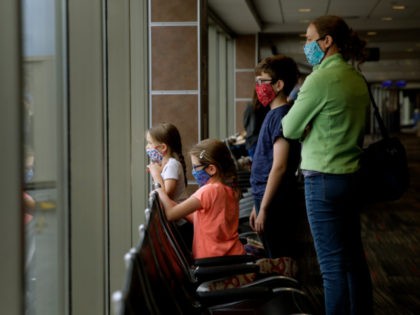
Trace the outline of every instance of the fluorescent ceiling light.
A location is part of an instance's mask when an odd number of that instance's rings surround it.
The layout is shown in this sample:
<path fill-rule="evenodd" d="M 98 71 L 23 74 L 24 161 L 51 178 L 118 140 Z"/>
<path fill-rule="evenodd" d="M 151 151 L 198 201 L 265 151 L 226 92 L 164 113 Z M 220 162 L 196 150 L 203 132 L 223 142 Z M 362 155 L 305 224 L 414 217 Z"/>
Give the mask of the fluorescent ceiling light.
<path fill-rule="evenodd" d="M 392 8 L 394 10 L 405 10 L 406 7 L 403 5 L 393 5 Z"/>

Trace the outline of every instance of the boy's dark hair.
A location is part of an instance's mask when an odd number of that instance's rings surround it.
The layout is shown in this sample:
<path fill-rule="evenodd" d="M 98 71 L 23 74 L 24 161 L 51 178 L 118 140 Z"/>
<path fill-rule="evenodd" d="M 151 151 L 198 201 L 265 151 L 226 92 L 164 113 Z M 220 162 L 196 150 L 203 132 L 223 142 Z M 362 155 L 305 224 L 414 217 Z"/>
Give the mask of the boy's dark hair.
<path fill-rule="evenodd" d="M 296 84 L 299 76 L 299 71 L 296 62 L 291 58 L 284 55 L 274 55 L 264 59 L 257 65 L 255 69 L 255 73 L 257 76 L 264 72 L 268 74 L 272 79 L 272 84 L 281 79 L 284 83 L 283 93 L 288 96 Z"/>
<path fill-rule="evenodd" d="M 148 131 L 151 137 L 158 142 L 166 144 L 176 156 L 183 168 L 184 176 L 184 183 L 186 187 L 187 185 L 186 165 L 182 151 L 182 143 L 180 134 L 176 126 L 170 123 L 166 122 L 162 122 L 150 128 Z"/>

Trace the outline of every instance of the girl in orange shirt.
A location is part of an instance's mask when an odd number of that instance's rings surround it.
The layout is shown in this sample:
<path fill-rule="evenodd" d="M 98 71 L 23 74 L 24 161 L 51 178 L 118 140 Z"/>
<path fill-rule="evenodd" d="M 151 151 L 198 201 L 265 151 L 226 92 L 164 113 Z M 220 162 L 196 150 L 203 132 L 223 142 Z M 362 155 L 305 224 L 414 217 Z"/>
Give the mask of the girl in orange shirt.
<path fill-rule="evenodd" d="M 232 255 L 242 255 L 246 253 L 238 235 L 239 209 L 239 199 L 240 193 L 237 187 L 237 176 L 234 162 L 225 143 L 215 139 L 207 139 L 198 143 L 191 149 L 190 153 L 193 170 L 192 174 L 200 188 L 184 201 L 178 204 L 172 200 L 168 196 L 161 188 L 157 189 L 168 220 L 177 220 L 184 217 L 194 224 L 194 232 L 192 250 L 194 258 L 199 258 Z"/>

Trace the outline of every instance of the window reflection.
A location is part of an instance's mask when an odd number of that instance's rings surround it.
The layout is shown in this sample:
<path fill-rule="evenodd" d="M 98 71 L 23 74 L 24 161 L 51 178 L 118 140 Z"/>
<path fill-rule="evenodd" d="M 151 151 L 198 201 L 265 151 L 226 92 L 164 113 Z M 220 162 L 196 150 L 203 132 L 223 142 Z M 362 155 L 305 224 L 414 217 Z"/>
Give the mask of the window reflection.
<path fill-rule="evenodd" d="M 65 284 L 67 280 L 65 265 L 66 258 L 65 233 L 65 215 L 67 207 L 65 202 L 66 188 L 65 176 L 66 164 L 62 153 L 66 146 L 64 117 L 66 105 L 63 98 L 64 58 L 64 31 L 62 27 L 64 21 L 61 15 L 63 4 L 61 0 L 22 0 L 23 28 L 23 94 L 23 150 L 24 154 L 23 177 L 24 184 L 23 201 L 26 240 L 25 247 L 25 314 L 65 314 Z"/>

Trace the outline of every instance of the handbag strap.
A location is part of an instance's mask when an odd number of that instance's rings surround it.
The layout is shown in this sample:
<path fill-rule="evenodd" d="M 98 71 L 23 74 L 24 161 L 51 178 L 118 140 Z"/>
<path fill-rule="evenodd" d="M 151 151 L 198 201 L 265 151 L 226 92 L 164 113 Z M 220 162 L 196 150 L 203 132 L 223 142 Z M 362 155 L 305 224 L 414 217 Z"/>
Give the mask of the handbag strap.
<path fill-rule="evenodd" d="M 374 115 L 378 123 L 381 133 L 382 136 L 385 140 L 385 138 L 389 138 L 389 134 L 387 129 L 381 116 L 377 105 L 375 101 L 369 84 L 364 76 L 363 77 L 367 85 L 368 90 L 372 106 L 373 106 L 374 111 Z"/>

